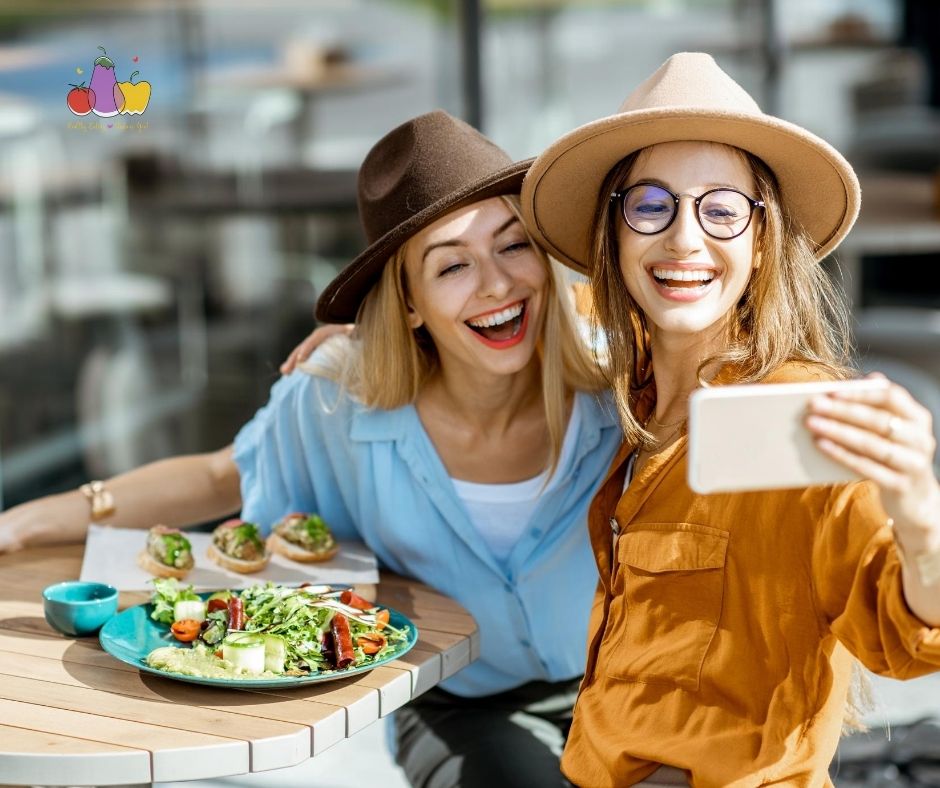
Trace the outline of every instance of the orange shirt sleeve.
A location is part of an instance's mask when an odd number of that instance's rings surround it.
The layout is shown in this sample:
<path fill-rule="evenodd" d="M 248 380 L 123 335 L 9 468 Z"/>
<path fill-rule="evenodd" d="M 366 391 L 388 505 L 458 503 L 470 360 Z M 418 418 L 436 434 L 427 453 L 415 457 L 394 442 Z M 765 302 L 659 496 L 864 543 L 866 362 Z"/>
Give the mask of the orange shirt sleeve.
<path fill-rule="evenodd" d="M 877 487 L 871 482 L 861 482 L 830 489 L 820 502 L 814 543 L 812 574 L 820 615 L 845 647 L 873 672 L 903 680 L 937 671 L 940 666 L 940 629 L 929 627 L 911 612 L 904 598 L 900 563 L 891 531 L 878 500 Z"/>

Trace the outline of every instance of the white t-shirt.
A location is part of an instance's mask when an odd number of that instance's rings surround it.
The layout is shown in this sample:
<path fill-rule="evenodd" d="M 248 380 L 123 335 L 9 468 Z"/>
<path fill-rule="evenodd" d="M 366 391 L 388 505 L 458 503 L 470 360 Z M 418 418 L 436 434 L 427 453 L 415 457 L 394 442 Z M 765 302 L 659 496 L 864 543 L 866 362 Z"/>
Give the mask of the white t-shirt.
<path fill-rule="evenodd" d="M 557 483 L 557 476 L 552 478 L 543 490 L 548 474 L 548 470 L 533 478 L 516 483 L 502 484 L 484 484 L 464 481 L 451 477 L 452 483 L 468 514 L 472 523 L 493 555 L 502 566 L 506 566 L 510 553 L 527 527 L 541 495 Z M 558 467 L 565 467 L 577 443 L 581 420 L 579 400 L 576 396 L 563 441 Z"/>

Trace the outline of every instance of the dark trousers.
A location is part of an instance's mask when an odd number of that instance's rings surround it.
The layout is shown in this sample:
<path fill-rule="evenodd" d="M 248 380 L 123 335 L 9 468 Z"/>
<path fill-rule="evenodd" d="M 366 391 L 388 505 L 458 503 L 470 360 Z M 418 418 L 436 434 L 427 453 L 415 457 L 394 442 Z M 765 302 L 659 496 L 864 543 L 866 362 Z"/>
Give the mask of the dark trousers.
<path fill-rule="evenodd" d="M 559 758 L 571 724 L 571 715 L 581 678 L 558 683 L 532 682 L 510 691 L 480 698 L 462 698 L 438 689 L 432 689 L 395 713 L 397 760 L 414 788 L 558 788 L 571 785 L 559 771 Z"/>

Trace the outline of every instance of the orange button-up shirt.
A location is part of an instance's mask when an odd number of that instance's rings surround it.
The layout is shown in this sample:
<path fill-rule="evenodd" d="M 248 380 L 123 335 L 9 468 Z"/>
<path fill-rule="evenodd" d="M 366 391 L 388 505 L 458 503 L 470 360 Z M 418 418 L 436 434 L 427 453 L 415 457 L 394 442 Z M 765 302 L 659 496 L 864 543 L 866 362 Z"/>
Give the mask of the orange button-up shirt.
<path fill-rule="evenodd" d="M 591 618 L 587 667 L 562 764 L 564 775 L 581 788 L 631 786 L 665 763 L 685 770 L 691 785 L 725 788 L 766 785 L 829 786 L 828 769 L 840 735 L 854 655 L 873 671 L 902 679 L 940 670 L 940 630 L 929 628 L 909 611 L 903 598 L 898 555 L 872 482 L 768 492 L 698 495 L 686 483 L 686 439 L 653 457 L 623 492 L 626 460 L 634 447 L 623 445 L 592 505 L 588 523 L 601 578 Z M 803 366 L 791 365 L 767 382 L 797 382 L 820 377 Z M 652 407 L 648 398 L 637 406 L 642 415 Z"/>

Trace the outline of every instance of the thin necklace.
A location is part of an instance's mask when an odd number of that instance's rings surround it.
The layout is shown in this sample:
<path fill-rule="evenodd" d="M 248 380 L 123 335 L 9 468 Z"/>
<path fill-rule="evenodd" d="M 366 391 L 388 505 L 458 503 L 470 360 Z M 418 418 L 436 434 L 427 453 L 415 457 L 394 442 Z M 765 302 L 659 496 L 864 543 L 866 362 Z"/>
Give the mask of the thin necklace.
<path fill-rule="evenodd" d="M 662 449 L 674 438 L 680 433 L 683 426 L 686 422 L 685 418 L 677 422 L 670 424 L 663 424 L 657 421 L 653 415 L 651 414 L 644 428 L 648 425 L 650 421 L 655 421 L 661 427 L 669 428 L 672 427 L 676 428 L 657 440 L 656 451 L 650 449 L 642 448 L 638 451 L 653 454 Z"/>
<path fill-rule="evenodd" d="M 682 424 L 686 421 L 686 416 L 677 421 L 672 423 L 663 423 L 658 420 L 652 411 L 649 417 L 647 423 L 651 422 L 655 422 L 659 427 L 664 428 L 669 428 L 678 426 Z"/>

